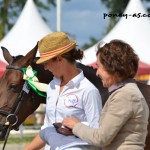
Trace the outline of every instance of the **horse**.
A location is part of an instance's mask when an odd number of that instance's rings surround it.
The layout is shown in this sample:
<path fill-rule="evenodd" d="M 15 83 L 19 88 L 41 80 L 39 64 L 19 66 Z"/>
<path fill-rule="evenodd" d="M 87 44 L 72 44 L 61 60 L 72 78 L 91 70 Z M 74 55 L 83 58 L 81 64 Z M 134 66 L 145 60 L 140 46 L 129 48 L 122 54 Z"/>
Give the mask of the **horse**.
<path fill-rule="evenodd" d="M 0 140 L 5 142 L 4 143 L 3 150 L 4 148 L 6 143 L 9 135 L 10 130 L 18 130 L 19 126 L 24 122 L 27 117 L 31 114 L 38 108 L 40 104 L 45 103 L 46 103 L 46 101 L 45 97 L 39 96 L 34 90 L 26 88 L 26 83 L 23 79 L 23 75 L 22 68 L 26 68 L 30 65 L 32 66 L 33 70 L 37 70 L 38 74 L 37 75 L 39 82 L 45 83 L 49 83 L 53 78 L 53 76 L 51 72 L 45 71 L 43 65 L 37 65 L 36 62 L 37 58 L 35 57 L 36 55 L 38 46 L 36 45 L 35 47 L 24 56 L 12 56 L 6 48 L 2 47 L 3 53 L 3 55 L 5 59 L 9 65 L 6 68 L 6 70 L 3 75 L 0 81 Z M 96 69 L 92 68 L 93 67 L 86 66 L 80 63 L 76 63 L 77 67 L 82 69 L 85 76 L 88 79 L 96 86 L 100 93 L 102 98 L 102 104 L 104 105 L 109 95 L 107 88 L 104 87 L 100 78 L 96 76 Z M 149 108 L 150 106 L 150 98 L 149 94 L 150 90 L 150 86 L 143 83 L 141 83 L 137 81 L 137 84 L 139 88 L 145 97 L 147 101 Z M 148 126 L 148 133 L 146 141 L 146 145 L 145 150 L 149 150 L 150 148 L 150 126 Z"/>

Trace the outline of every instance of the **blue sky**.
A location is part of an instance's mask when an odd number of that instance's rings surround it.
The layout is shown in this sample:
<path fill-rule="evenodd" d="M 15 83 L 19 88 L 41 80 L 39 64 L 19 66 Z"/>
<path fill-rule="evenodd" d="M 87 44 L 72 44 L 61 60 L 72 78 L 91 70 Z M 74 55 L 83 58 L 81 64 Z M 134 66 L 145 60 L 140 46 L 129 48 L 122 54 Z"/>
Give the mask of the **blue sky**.
<path fill-rule="evenodd" d="M 109 20 L 108 18 L 106 19 L 104 19 L 103 15 L 104 13 L 108 13 L 108 11 L 104 4 L 101 3 L 101 0 L 71 0 L 68 2 L 67 2 L 64 0 L 62 0 L 62 9 L 61 30 L 65 32 L 67 32 L 74 36 L 80 48 L 83 44 L 91 42 L 90 41 L 90 37 L 93 37 L 100 40 L 103 38 L 106 31 L 106 28 L 108 24 Z M 44 14 L 47 19 L 48 19 L 48 25 L 51 29 L 52 31 L 56 31 L 56 7 L 52 7 L 50 11 Z M 145 2 L 144 4 L 146 8 L 146 6 L 150 6 L 150 2 Z"/>
<path fill-rule="evenodd" d="M 101 4 L 100 0 L 72 0 L 69 2 L 62 0 L 62 9 L 61 26 L 61 30 L 65 32 L 67 32 L 74 36 L 77 41 L 78 45 L 81 46 L 84 44 L 89 42 L 90 37 L 95 37 L 93 38 L 101 39 L 106 30 L 106 27 L 108 23 L 108 20 L 104 19 L 103 18 L 103 13 L 106 12 L 107 12 L 107 10 L 103 4 Z M 54 7 L 53 6 L 49 13 L 47 12 L 45 15 L 45 16 L 48 20 L 48 24 L 51 29 L 51 30 L 56 31 L 56 8 Z"/>

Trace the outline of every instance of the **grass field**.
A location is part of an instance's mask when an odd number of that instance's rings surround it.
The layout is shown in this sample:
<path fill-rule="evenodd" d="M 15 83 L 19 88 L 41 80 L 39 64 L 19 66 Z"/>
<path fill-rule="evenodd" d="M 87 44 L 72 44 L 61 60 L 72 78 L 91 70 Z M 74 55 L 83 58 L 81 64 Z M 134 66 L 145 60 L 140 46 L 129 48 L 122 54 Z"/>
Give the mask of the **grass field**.
<path fill-rule="evenodd" d="M 17 135 L 10 135 L 7 142 L 9 144 L 13 144 L 13 143 L 17 144 L 22 143 L 27 143 L 31 142 L 33 138 L 34 138 L 36 134 L 32 134 L 28 135 L 29 134 L 25 135 L 22 137 L 21 137 Z M 0 140 L 0 144 L 3 144 L 2 140 L 1 142 Z"/>

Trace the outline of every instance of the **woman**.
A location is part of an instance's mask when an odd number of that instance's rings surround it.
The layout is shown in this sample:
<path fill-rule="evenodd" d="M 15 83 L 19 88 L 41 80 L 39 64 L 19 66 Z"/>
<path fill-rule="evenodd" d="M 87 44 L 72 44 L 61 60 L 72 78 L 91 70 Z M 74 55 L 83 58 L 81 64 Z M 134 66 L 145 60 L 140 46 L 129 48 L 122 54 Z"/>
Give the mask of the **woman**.
<path fill-rule="evenodd" d="M 63 125 L 73 129 L 73 133 L 80 138 L 92 144 L 100 147 L 104 150 L 128 150 L 126 149 L 135 150 L 143 150 L 145 145 L 145 141 L 147 133 L 147 129 L 149 113 L 149 109 L 147 105 L 146 101 L 133 79 L 137 73 L 139 59 L 130 45 L 120 40 L 113 40 L 108 43 L 104 44 L 106 45 L 98 47 L 97 58 L 97 74 L 102 80 L 104 86 L 108 88 L 110 95 L 102 111 L 100 118 L 99 124 L 100 124 L 99 128 L 91 128 L 81 123 L 77 118 L 73 117 L 65 118 L 63 121 Z"/>
<path fill-rule="evenodd" d="M 80 60 L 83 56 L 83 52 L 76 48 L 76 41 L 72 40 L 72 42 L 65 33 L 61 32 L 55 32 L 48 35 L 39 41 L 38 46 L 40 55 L 40 59 L 37 62 L 37 64 L 43 64 L 45 69 L 50 71 L 54 76 L 53 80 L 49 84 L 47 92 L 46 109 L 44 124 L 42 127 L 43 130 L 47 127 L 52 127 L 54 123 L 62 122 L 63 118 L 69 116 L 75 116 L 79 118 L 81 122 L 86 122 L 92 127 L 98 127 L 98 122 L 99 116 L 102 106 L 101 98 L 99 92 L 96 88 L 84 75 L 82 70 L 76 68 L 76 60 Z M 42 148 L 46 143 L 40 138 L 39 133 L 35 138 L 24 150 L 31 150 L 38 149 Z M 47 145 L 45 149 L 50 150 L 50 147 Z M 78 149 L 82 149 L 79 145 Z"/>

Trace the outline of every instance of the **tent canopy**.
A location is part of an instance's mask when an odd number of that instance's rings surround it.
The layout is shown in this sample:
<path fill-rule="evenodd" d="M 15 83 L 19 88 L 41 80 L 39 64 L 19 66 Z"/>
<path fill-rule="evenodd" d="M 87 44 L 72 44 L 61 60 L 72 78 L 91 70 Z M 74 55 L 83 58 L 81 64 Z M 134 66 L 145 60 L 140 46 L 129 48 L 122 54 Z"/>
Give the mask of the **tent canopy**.
<path fill-rule="evenodd" d="M 139 17 L 141 18 L 134 17 L 131 15 L 141 13 L 141 15 L 146 14 L 148 14 L 142 4 L 141 0 L 130 0 L 123 14 L 127 14 L 128 16 L 128 18 L 122 17 L 112 30 L 101 40 L 107 43 L 114 39 L 119 39 L 124 41 L 130 44 L 138 55 L 140 59 L 139 72 L 143 74 L 147 74 L 148 72 L 150 75 L 150 52 L 149 48 L 150 38 L 150 21 L 149 17 Z M 83 58 L 82 63 L 87 65 L 92 64 L 95 62 L 96 58 L 96 54 L 97 44 L 84 51 L 84 53 L 85 57 Z M 146 68 L 145 70 L 145 65 L 141 65 L 141 64 L 146 63 Z"/>
<path fill-rule="evenodd" d="M 129 3 L 126 8 L 124 14 L 128 14 L 128 18 L 126 19 L 125 17 L 121 17 L 120 21 L 117 24 L 103 39 L 103 41 L 108 42 L 113 39 L 120 39 L 125 41 L 130 44 L 138 55 L 141 61 L 146 63 L 149 64 L 150 64 L 150 52 L 149 48 L 150 38 L 150 21 L 149 17 L 144 17 L 136 18 L 138 17 L 129 16 L 130 15 L 137 14 L 141 13 L 141 17 L 143 14 L 147 15 L 148 13 L 143 6 L 141 0 L 130 0 Z"/>
<path fill-rule="evenodd" d="M 138 73 L 136 74 L 141 75 L 146 74 L 150 74 L 150 65 L 143 62 L 140 62 L 139 64 Z"/>
<path fill-rule="evenodd" d="M 7 64 L 0 60 L 0 77 L 1 77 L 6 69 L 6 66 Z"/>
<path fill-rule="evenodd" d="M 0 46 L 6 47 L 13 56 L 20 55 L 24 55 L 33 48 L 42 37 L 52 32 L 42 18 L 37 9 L 33 1 L 34 0 L 27 0 L 27 1 L 20 16 L 19 17 L 16 23 L 13 27 L 8 33 L 0 42 Z M 2 54 L 2 50 L 0 50 L 0 60 L 1 60 L 5 61 Z"/>

